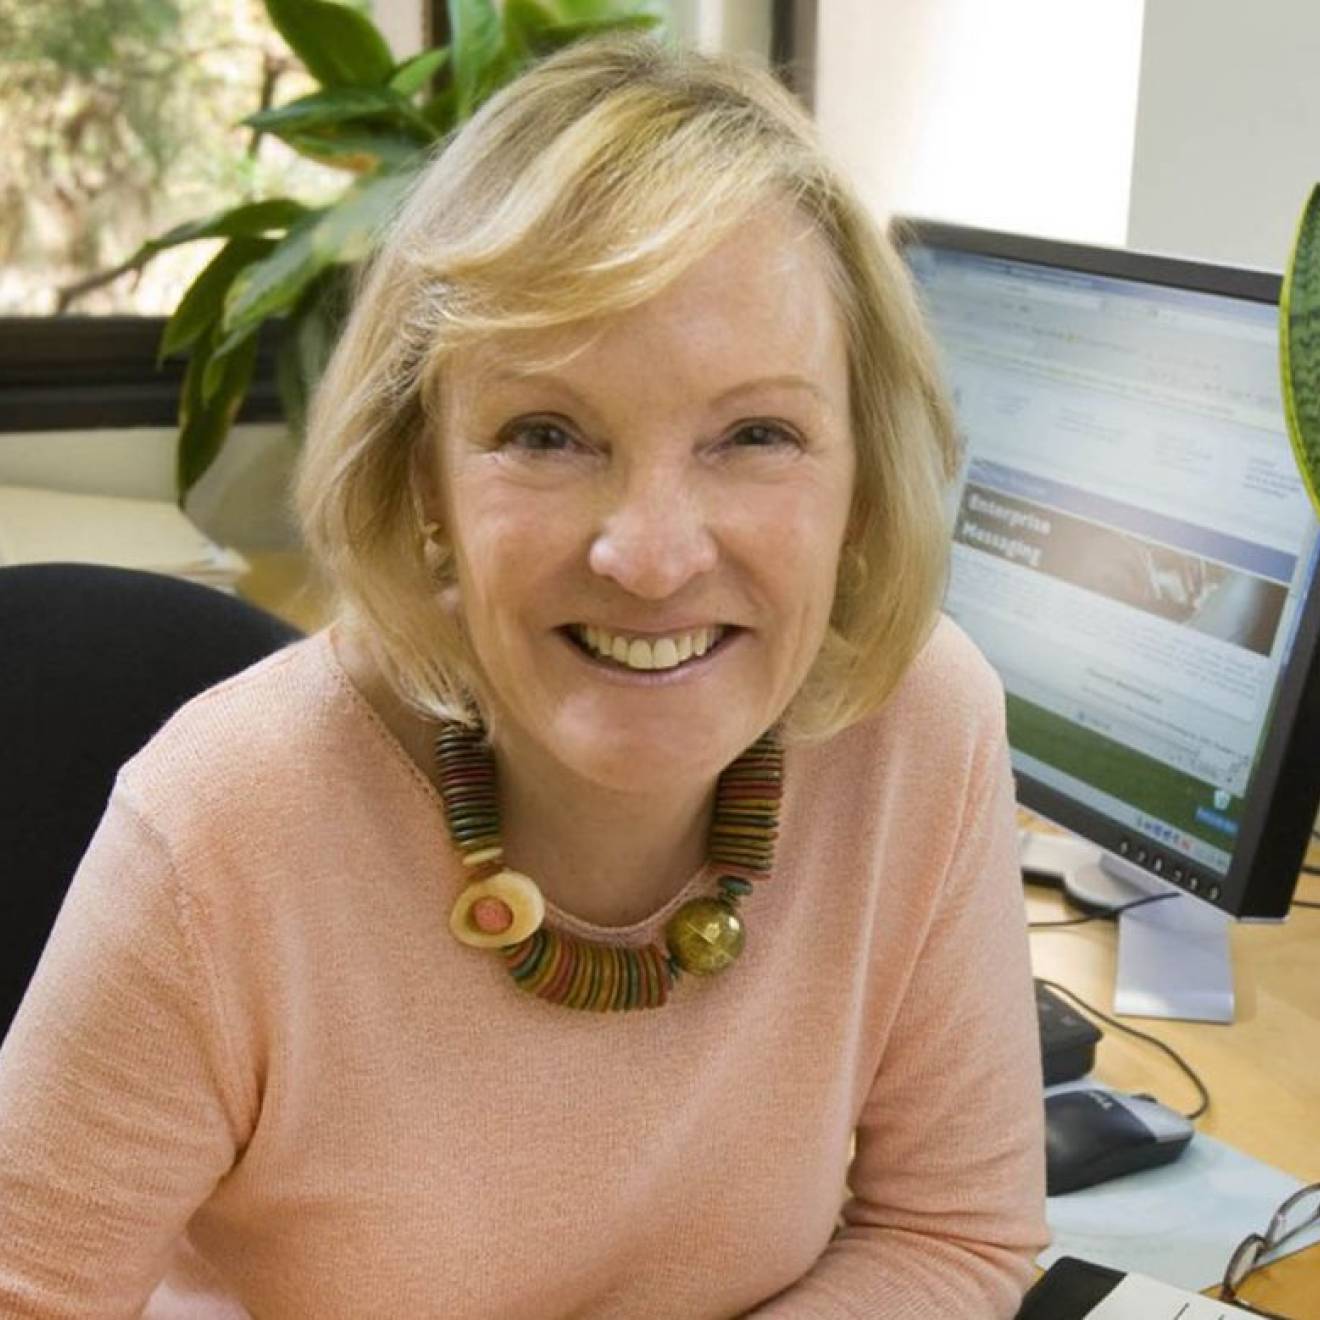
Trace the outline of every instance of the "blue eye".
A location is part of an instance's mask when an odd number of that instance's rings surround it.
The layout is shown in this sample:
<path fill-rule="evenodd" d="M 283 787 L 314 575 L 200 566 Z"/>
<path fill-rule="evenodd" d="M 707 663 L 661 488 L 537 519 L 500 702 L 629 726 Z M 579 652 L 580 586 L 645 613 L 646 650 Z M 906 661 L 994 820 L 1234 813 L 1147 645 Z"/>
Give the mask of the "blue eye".
<path fill-rule="evenodd" d="M 530 453 L 556 453 L 570 451 L 577 443 L 574 436 L 564 427 L 550 419 L 523 419 L 513 422 L 501 430 L 499 438 L 501 445 Z"/>
<path fill-rule="evenodd" d="M 755 421 L 742 424 L 732 435 L 731 440 L 738 447 L 767 449 L 785 446 L 797 446 L 799 442 L 795 434 L 784 427 L 773 422 Z"/>

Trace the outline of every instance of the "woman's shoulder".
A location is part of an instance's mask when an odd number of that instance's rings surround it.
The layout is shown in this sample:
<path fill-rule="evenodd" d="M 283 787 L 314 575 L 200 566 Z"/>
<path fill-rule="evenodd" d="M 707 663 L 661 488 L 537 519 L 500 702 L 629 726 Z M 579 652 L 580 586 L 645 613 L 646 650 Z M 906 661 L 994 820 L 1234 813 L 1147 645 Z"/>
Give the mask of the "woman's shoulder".
<path fill-rule="evenodd" d="M 882 708 L 840 735 L 867 746 L 879 739 L 889 741 L 917 733 L 924 744 L 961 745 L 1003 732 L 1004 698 L 1001 679 L 978 648 L 956 622 L 941 614 L 930 634 Z"/>
<path fill-rule="evenodd" d="M 133 799 L 139 810 L 164 822 L 181 811 L 193 812 L 224 802 L 242 811 L 270 794 L 273 786 L 282 782 L 313 783 L 319 767 L 343 752 L 363 731 L 365 719 L 361 703 L 336 665 L 328 633 L 323 632 L 293 643 L 197 695 L 181 706 L 120 772 L 116 787 Z"/>
<path fill-rule="evenodd" d="M 943 614 L 883 707 L 827 740 L 799 750 L 799 763 L 822 782 L 861 784 L 882 779 L 891 783 L 897 778 L 914 784 L 931 776 L 962 779 L 970 766 L 981 762 L 1002 745 L 1005 727 L 1003 687 L 996 672 L 963 630 Z"/>
<path fill-rule="evenodd" d="M 935 719 L 939 724 L 982 729 L 988 724 L 997 729 L 1002 723 L 1004 703 L 1003 687 L 1000 678 L 984 655 L 957 623 L 941 613 L 930 636 L 896 689 L 891 700 L 892 714 L 899 718 Z"/>

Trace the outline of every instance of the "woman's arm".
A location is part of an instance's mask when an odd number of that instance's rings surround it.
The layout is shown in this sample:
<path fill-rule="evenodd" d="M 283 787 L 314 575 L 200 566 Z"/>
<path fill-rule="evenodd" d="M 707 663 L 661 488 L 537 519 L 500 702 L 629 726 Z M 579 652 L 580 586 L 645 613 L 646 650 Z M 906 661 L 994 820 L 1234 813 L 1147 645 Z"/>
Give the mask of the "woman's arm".
<path fill-rule="evenodd" d="M 860 1120 L 842 1224 L 815 1266 L 798 1283 L 751 1313 L 760 1320 L 833 1320 L 844 1317 L 903 1320 L 994 1320 L 1014 1316 L 1031 1274 L 1031 1258 L 1045 1244 L 1042 1079 L 1017 851 L 1011 779 L 1003 738 L 995 738 L 982 757 L 943 893 Z"/>
<path fill-rule="evenodd" d="M 0 1315 L 29 1317 L 137 1315 L 165 1270 L 174 1244 L 192 1213 L 234 1162 L 247 1122 L 218 1013 L 205 951 L 196 936 L 194 911 L 178 883 L 165 847 L 117 791 L 77 873 L 37 971 L 0 1054 Z"/>

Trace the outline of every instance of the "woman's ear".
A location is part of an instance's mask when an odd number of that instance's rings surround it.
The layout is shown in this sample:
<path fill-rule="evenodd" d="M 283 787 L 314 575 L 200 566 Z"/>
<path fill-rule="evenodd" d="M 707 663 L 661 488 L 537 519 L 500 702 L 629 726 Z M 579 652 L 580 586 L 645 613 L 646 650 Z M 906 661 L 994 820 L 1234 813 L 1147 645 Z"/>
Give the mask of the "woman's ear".
<path fill-rule="evenodd" d="M 417 515 L 419 526 L 425 528 L 434 523 L 438 527 L 444 523 L 444 512 L 439 477 L 436 467 L 438 456 L 424 445 L 418 444 L 413 451 L 410 462 L 410 484 L 413 495 L 413 505 Z"/>

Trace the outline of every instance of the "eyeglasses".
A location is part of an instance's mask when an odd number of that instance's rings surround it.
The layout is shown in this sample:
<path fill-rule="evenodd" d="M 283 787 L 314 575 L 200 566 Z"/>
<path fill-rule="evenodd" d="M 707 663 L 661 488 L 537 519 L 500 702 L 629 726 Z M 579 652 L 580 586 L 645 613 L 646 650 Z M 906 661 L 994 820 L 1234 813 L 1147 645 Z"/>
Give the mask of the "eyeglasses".
<path fill-rule="evenodd" d="M 1272 1217 L 1264 1235 L 1252 1232 L 1238 1245 L 1229 1261 L 1220 1289 L 1219 1300 L 1235 1304 L 1261 1316 L 1271 1317 L 1275 1320 L 1288 1320 L 1272 1312 L 1260 1310 L 1239 1298 L 1237 1290 L 1253 1271 L 1285 1242 L 1320 1219 L 1320 1183 L 1314 1183 L 1298 1190 L 1280 1205 Z"/>

